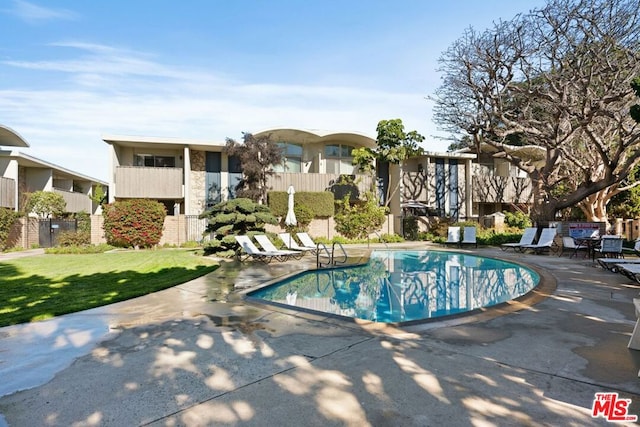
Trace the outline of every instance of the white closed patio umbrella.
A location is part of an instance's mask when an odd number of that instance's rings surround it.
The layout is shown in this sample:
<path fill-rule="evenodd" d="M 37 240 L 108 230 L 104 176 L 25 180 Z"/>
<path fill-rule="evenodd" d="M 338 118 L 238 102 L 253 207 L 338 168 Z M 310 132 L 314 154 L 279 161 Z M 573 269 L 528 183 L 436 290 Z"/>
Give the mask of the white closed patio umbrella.
<path fill-rule="evenodd" d="M 291 184 L 288 189 L 288 208 L 284 223 L 288 226 L 293 226 L 297 225 L 297 221 L 294 210 L 294 196 L 295 192 L 294 188 Z M 292 239 L 291 234 L 293 233 L 289 233 L 289 238 Z"/>

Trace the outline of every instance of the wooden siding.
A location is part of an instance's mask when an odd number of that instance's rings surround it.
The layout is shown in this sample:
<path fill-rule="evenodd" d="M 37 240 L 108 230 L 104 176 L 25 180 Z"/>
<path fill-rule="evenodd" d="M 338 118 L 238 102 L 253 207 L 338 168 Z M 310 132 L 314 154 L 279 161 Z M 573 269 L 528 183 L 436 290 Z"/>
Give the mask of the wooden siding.
<path fill-rule="evenodd" d="M 66 203 L 66 212 L 83 212 L 92 213 L 92 202 L 88 195 L 82 193 L 72 192 L 67 191 L 53 188 L 53 193 L 59 194 L 63 197 Z"/>
<path fill-rule="evenodd" d="M 179 199 L 183 198 L 183 168 L 144 167 L 121 166 L 116 168 L 116 174 L 115 181 L 116 185 L 115 194 L 115 198 L 140 198 L 163 199 Z"/>
<path fill-rule="evenodd" d="M 339 179 L 340 174 L 306 173 L 277 173 L 269 177 L 268 184 L 270 191 L 287 191 L 292 184 L 296 192 L 304 191 L 307 192 L 313 192 L 330 191 L 331 186 Z M 358 188 L 361 194 L 366 191 L 369 191 L 371 187 L 371 177 L 368 175 L 355 175 Z"/>
<path fill-rule="evenodd" d="M 7 178 L 0 177 L 0 207 L 4 207 L 13 209 L 15 206 L 15 180 Z"/>
<path fill-rule="evenodd" d="M 473 202 L 482 203 L 513 203 L 522 204 L 531 202 L 532 186 L 529 178 L 507 177 L 483 175 L 477 175 L 473 177 L 472 185 L 473 189 L 472 198 Z"/>

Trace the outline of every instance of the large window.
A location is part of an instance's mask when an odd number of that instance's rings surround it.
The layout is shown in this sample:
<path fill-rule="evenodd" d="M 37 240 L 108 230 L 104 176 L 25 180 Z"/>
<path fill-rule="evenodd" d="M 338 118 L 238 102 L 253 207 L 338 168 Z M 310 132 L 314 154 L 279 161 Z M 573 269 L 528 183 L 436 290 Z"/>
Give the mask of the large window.
<path fill-rule="evenodd" d="M 175 167 L 175 157 L 171 156 L 160 156 L 148 154 L 135 154 L 134 157 L 134 166 L 155 167 Z"/>
<path fill-rule="evenodd" d="M 343 174 L 351 174 L 355 172 L 355 167 L 352 163 L 353 159 L 351 153 L 354 148 L 353 146 L 341 144 L 325 145 L 326 173 Z"/>
<path fill-rule="evenodd" d="M 278 142 L 278 144 L 283 150 L 283 163 L 278 165 L 274 165 L 273 169 L 277 172 L 282 172 L 297 173 L 301 172 L 302 157 L 303 151 L 302 145 L 286 142 Z"/>

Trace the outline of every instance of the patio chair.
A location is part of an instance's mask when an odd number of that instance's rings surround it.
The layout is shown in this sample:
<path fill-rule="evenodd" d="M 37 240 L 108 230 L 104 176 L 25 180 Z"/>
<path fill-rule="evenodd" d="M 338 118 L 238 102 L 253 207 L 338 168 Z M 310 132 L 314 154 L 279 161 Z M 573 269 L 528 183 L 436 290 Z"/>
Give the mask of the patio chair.
<path fill-rule="evenodd" d="M 242 261 L 250 258 L 256 260 L 268 263 L 273 260 L 283 260 L 282 256 L 279 252 L 272 252 L 262 251 L 257 248 L 251 240 L 249 236 L 234 236 L 236 240 L 245 254 L 244 258 L 239 252 L 237 257 Z"/>
<path fill-rule="evenodd" d="M 553 246 L 556 233 L 556 228 L 544 228 L 542 231 L 537 243 L 535 244 L 523 245 L 522 247 L 523 251 L 529 249 L 533 250 L 537 254 L 541 253 L 548 248 L 550 251 Z"/>
<path fill-rule="evenodd" d="M 573 237 L 567 236 L 563 236 L 562 241 L 563 245 L 559 256 L 562 256 L 565 251 L 571 251 L 570 259 L 571 258 L 578 255 L 578 251 L 583 250 L 585 251 L 585 257 L 589 248 L 587 245 L 581 244 L 576 242 Z"/>
<path fill-rule="evenodd" d="M 507 243 L 501 244 L 501 250 L 505 251 L 510 248 L 513 248 L 515 252 L 515 250 L 522 250 L 522 246 L 527 245 L 533 244 L 534 239 L 537 231 L 537 227 L 527 227 L 524 231 L 519 242 L 517 243 Z"/>
<path fill-rule="evenodd" d="M 309 252 L 313 255 L 315 255 L 317 251 L 317 247 L 314 245 L 313 247 L 307 246 L 300 246 L 293 238 L 290 233 L 279 233 L 278 236 L 288 249 L 298 251 L 305 252 Z"/>
<path fill-rule="evenodd" d="M 451 244 L 460 245 L 460 227 L 458 226 L 449 226 L 448 229 L 447 236 L 447 240 L 443 244 L 447 245 Z"/>
<path fill-rule="evenodd" d="M 465 226 L 463 230 L 463 238 L 460 242 L 460 245 L 474 245 L 477 249 L 477 245 L 476 232 L 477 230 L 475 226 Z"/>
<path fill-rule="evenodd" d="M 610 258 L 624 258 L 623 249 L 623 239 L 619 237 L 615 236 L 603 236 L 600 243 L 600 247 L 595 249 L 595 253 L 599 254 L 603 257 Z"/>
<path fill-rule="evenodd" d="M 633 248 L 627 248 L 623 247 L 623 255 L 625 252 L 628 253 L 634 254 L 639 257 L 640 257 L 640 239 L 636 240 Z"/>
<path fill-rule="evenodd" d="M 298 231 L 297 236 L 304 247 L 312 247 L 317 248 L 317 245 L 309 235 L 308 233 L 304 232 L 299 232 Z"/>
<path fill-rule="evenodd" d="M 303 253 L 299 251 L 287 250 L 281 250 L 276 247 L 266 235 L 255 235 L 254 238 L 263 249 L 267 252 L 275 253 L 279 253 L 282 261 L 284 261 L 290 258 L 295 258 L 300 259 L 303 255 Z"/>

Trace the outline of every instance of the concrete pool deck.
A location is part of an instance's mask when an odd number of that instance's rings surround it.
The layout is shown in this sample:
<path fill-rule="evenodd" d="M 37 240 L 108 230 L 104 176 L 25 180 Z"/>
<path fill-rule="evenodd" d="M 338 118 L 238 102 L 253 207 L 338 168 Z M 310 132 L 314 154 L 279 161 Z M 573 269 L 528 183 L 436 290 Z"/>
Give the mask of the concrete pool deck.
<path fill-rule="evenodd" d="M 590 417 L 595 392 L 615 392 L 631 401 L 628 414 L 640 415 L 640 351 L 626 349 L 636 319 L 632 299 L 639 296 L 640 286 L 621 275 L 602 270 L 589 259 L 503 252 L 494 248 L 478 248 L 466 252 L 518 261 L 546 271 L 557 283 L 556 289 L 540 302 L 503 315 L 482 315 L 472 321 L 446 321 L 398 329 L 369 327 L 324 316 L 310 316 L 244 304 L 231 291 L 233 284 L 242 290 L 309 267 L 315 260 L 266 265 L 259 263 L 223 263 L 220 269 L 199 279 L 145 297 L 37 323 L 0 328 L 0 415 L 0 425 L 21 426 L 75 425 L 100 426 L 308 425 L 401 426 L 563 425 L 570 426 L 610 425 L 605 419 Z"/>

